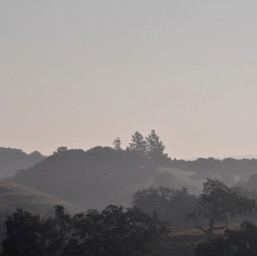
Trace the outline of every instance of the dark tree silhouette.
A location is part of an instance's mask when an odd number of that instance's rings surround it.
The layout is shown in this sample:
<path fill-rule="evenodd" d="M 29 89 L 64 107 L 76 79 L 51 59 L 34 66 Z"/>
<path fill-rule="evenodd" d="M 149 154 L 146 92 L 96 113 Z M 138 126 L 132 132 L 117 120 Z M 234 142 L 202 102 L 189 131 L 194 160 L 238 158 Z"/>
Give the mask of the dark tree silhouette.
<path fill-rule="evenodd" d="M 147 164 L 147 148 L 146 150 L 147 144 L 142 134 L 137 131 L 132 136 L 131 143 L 129 143 L 129 147 L 126 149 L 129 151 L 133 153 L 134 153 L 134 160 L 137 164 L 142 166 Z"/>
<path fill-rule="evenodd" d="M 3 251 L 2 255 L 11 256 L 25 255 L 30 256 L 39 255 L 39 256 L 43 255 L 41 251 L 41 237 L 42 229 L 41 220 L 38 215 L 34 216 L 27 212 L 25 212 L 21 209 L 18 209 L 14 214 L 7 219 L 5 223 L 7 231 L 8 238 L 4 240 L 3 245 Z"/>
<path fill-rule="evenodd" d="M 126 211 L 120 206 L 110 205 L 101 212 L 91 211 L 86 214 L 82 214 L 75 216 L 75 232 L 78 236 L 77 244 L 83 243 L 84 247 L 83 250 L 89 255 L 123 256 L 130 255 L 156 255 L 160 239 L 167 235 L 169 231 L 166 225 L 158 220 L 157 216 L 151 217 L 140 210 L 135 208 L 131 208 Z"/>
<path fill-rule="evenodd" d="M 203 231 L 205 233 L 206 237 L 210 238 L 215 230 L 227 228 L 228 218 L 233 217 L 251 212 L 256 208 L 255 201 L 242 196 L 237 193 L 233 191 L 222 182 L 221 182 L 216 179 L 208 179 L 203 185 L 203 190 L 200 199 L 198 207 L 192 212 L 188 214 L 188 217 L 193 218 L 196 223 L 196 227 Z M 208 228 L 203 228 L 198 222 L 200 217 L 208 219 Z M 217 222 L 224 224 L 220 226 L 214 226 L 218 223 Z"/>
<path fill-rule="evenodd" d="M 55 210 L 55 214 L 54 218 L 41 219 L 39 215 L 34 215 L 21 209 L 19 209 L 10 216 L 9 216 L 5 222 L 7 233 L 7 239 L 4 240 L 2 245 L 3 249 L 2 255 L 7 256 L 50 256 L 59 255 L 65 247 L 66 241 L 68 237 L 68 233 L 71 229 L 71 217 L 67 214 L 65 214 L 63 206 L 56 206 Z"/>
<path fill-rule="evenodd" d="M 156 255 L 159 243 L 169 232 L 167 225 L 159 220 L 156 214 L 152 217 L 140 210 L 135 208 L 125 210 L 120 206 L 110 205 L 100 212 L 96 210 L 91 210 L 86 213 L 79 213 L 72 217 L 64 212 L 64 208 L 57 205 L 54 218 L 42 219 L 37 215 L 34 216 L 27 212 L 25 212 L 21 209 L 17 210 L 12 216 L 9 216 L 6 222 L 7 236 L 3 243 L 3 251 L 2 255 L 7 256 L 79 256 L 102 256 L 125 256 L 129 255 L 134 256 L 147 256 Z"/>
<path fill-rule="evenodd" d="M 226 230 L 224 235 L 199 244 L 195 249 L 194 256 L 218 256 L 216 255 L 223 256 L 257 256 L 257 228 L 254 224 L 247 222 L 243 222 L 241 225 L 240 230 Z"/>
<path fill-rule="evenodd" d="M 155 130 L 152 130 L 150 136 L 149 134 L 146 138 L 147 145 L 146 143 L 147 153 L 147 155 L 150 160 L 151 164 L 157 166 L 162 165 L 166 165 L 168 159 L 167 154 L 164 154 L 165 147 L 163 143 L 159 138 L 160 137 L 156 134 Z"/>
<path fill-rule="evenodd" d="M 129 149 L 132 150 L 139 152 L 143 153 L 141 154 L 146 154 L 147 143 L 146 142 L 142 134 L 137 131 L 133 134 L 135 135 L 132 135 L 132 140 L 131 138 L 132 143 L 129 143 Z"/>
<path fill-rule="evenodd" d="M 60 146 L 62 147 L 58 147 L 55 153 L 61 153 L 69 151 L 68 150 L 68 148 L 64 146 Z"/>
<path fill-rule="evenodd" d="M 117 137 L 114 141 L 113 143 L 114 147 L 114 148 L 116 151 L 120 151 L 121 149 L 121 141 L 119 137 Z"/>
<path fill-rule="evenodd" d="M 177 231 L 192 227 L 191 226 L 191 223 L 186 221 L 186 215 L 196 207 L 199 199 L 195 196 L 189 194 L 186 188 L 179 190 L 170 189 L 166 187 L 160 187 L 158 188 L 151 188 L 137 191 L 133 196 L 132 201 L 133 206 L 141 209 L 148 214 L 153 214 L 153 212 L 157 213 L 161 220 L 169 222 L 171 226 L 172 231 Z"/>

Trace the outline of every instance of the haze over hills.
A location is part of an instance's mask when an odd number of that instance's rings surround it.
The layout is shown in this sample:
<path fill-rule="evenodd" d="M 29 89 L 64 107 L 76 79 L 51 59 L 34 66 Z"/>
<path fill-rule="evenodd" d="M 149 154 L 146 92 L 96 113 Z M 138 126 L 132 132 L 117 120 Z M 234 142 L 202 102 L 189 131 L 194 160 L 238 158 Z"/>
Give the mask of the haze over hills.
<path fill-rule="evenodd" d="M 0 180 L 0 211 L 5 213 L 6 212 L 10 212 L 14 211 L 18 208 L 23 208 L 24 210 L 32 212 L 34 214 L 39 214 L 45 216 L 51 215 L 54 211 L 54 205 L 63 205 L 67 211 L 73 214 L 79 212 L 85 211 L 85 208 L 80 207 L 60 199 L 51 195 L 46 194 L 38 191 L 34 189 L 17 184 L 8 180 Z"/>
<path fill-rule="evenodd" d="M 13 176 L 12 181 L 17 183 L 63 199 L 88 209 L 95 208 L 103 208 L 110 204 L 130 206 L 133 194 L 139 190 L 151 187 L 157 187 L 161 186 L 173 189 L 179 189 L 186 187 L 189 193 L 197 195 L 201 192 L 203 181 L 207 178 L 216 178 L 224 182 L 230 186 L 247 184 L 250 177 L 257 172 L 257 159 L 238 159 L 228 158 L 224 159 L 206 158 L 199 158 L 191 161 L 172 159 L 164 152 L 165 146 L 153 129 L 150 135 L 144 137 L 139 132 L 135 132 L 132 136 L 131 142 L 125 150 L 121 148 L 121 143 L 120 138 L 116 138 L 113 144 L 114 148 L 98 146 L 85 151 L 80 149 L 73 149 L 69 150 L 65 147 L 59 147 L 50 157 L 43 157 L 40 153 L 35 152 L 28 155 L 20 150 L 10 149 L 4 149 L 0 150 L 0 159 L 5 157 L 6 171 L 8 168 L 8 159 L 11 166 L 16 166 L 17 173 Z M 25 166 L 25 160 L 18 166 L 16 159 L 22 159 L 16 155 L 35 161 L 27 161 Z M 254 179 L 251 179 L 251 187 L 254 187 Z M 13 157 L 6 157 L 7 153 Z"/>
<path fill-rule="evenodd" d="M 17 170 L 27 168 L 32 166 L 44 159 L 43 155 L 36 151 L 32 152 L 33 153 L 28 154 L 19 149 L 10 148 L 0 147 L 0 178 L 12 177 L 15 173 Z"/>
<path fill-rule="evenodd" d="M 201 191 L 203 181 L 207 178 L 217 178 L 225 182 L 231 186 L 241 182 L 247 183 L 250 176 L 257 172 L 257 160 L 253 159 L 245 159 L 239 160 L 230 158 L 221 160 L 210 158 L 206 159 L 200 158 L 194 161 L 174 160 L 165 161 L 156 165 L 151 162 L 142 163 L 139 155 L 132 151 L 126 150 L 117 150 L 107 147 L 96 147 L 86 151 L 78 149 L 68 150 L 65 148 L 46 158 L 32 167 L 18 171 L 12 180 L 15 182 L 55 196 L 87 208 L 102 208 L 110 204 L 115 204 L 129 206 L 133 195 L 137 191 L 145 188 L 162 186 L 177 189 L 187 187 L 189 192 L 197 195 Z"/>
<path fill-rule="evenodd" d="M 55 209 L 55 205 L 61 205 L 65 207 L 65 211 L 71 214 L 73 214 L 86 211 L 86 209 L 73 204 L 69 202 L 63 200 L 54 196 L 43 193 L 31 188 L 26 187 L 15 183 L 8 180 L 1 179 L 0 182 L 0 244 L 6 236 L 6 229 L 3 222 L 5 220 L 6 216 L 12 214 L 16 209 L 20 208 L 33 214 L 38 214 L 42 217 L 47 218 L 45 217 L 53 216 Z"/>
<path fill-rule="evenodd" d="M 18 171 L 13 180 L 18 183 L 22 184 L 59 197 L 87 208 L 101 208 L 110 204 L 124 204 L 129 205 L 132 195 L 135 191 L 143 186 L 151 186 L 150 180 L 154 177 L 155 169 L 152 167 L 139 167 L 135 158 L 129 153 L 127 154 L 122 151 L 117 151 L 111 148 L 105 147 L 96 147 L 86 152 L 82 150 L 69 150 L 57 153 L 50 156 L 34 166 L 30 168 Z"/>
<path fill-rule="evenodd" d="M 191 229 L 195 224 L 184 217 L 195 208 L 200 199 L 199 195 L 207 178 L 217 179 L 226 183 L 230 186 L 242 186 L 232 190 L 256 201 L 257 196 L 255 191 L 257 187 L 257 159 L 238 159 L 228 158 L 224 159 L 206 158 L 199 158 L 193 161 L 172 159 L 164 153 L 164 147 L 162 143 L 157 147 L 144 147 L 139 150 L 132 142 L 126 150 L 120 148 L 118 137 L 114 144 L 114 148 L 97 146 L 86 151 L 79 149 L 69 149 L 60 146 L 51 156 L 46 157 L 41 161 L 30 167 L 18 170 L 12 179 L 0 180 L 0 211 L 9 213 L 20 207 L 33 213 L 39 213 L 44 216 L 53 213 L 54 205 L 62 204 L 70 213 L 81 212 L 85 209 L 96 209 L 101 210 L 110 204 L 128 207 L 138 207 L 150 215 L 153 211 L 157 213 L 161 220 L 168 221 L 175 232 Z M 235 219 L 240 222 L 248 216 L 243 216 Z M 196 242 L 192 241 L 187 245 L 194 248 Z M 178 246 L 173 245 L 176 250 Z M 251 191 L 247 188 L 254 189 Z M 183 243 L 183 251 L 185 246 Z"/>

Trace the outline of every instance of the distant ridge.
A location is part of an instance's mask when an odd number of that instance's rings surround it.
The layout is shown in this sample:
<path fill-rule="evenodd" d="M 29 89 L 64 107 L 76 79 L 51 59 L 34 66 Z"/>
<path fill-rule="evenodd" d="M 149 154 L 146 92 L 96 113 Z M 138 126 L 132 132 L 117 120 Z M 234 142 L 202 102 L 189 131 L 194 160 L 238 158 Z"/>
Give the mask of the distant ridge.
<path fill-rule="evenodd" d="M 46 158 L 32 167 L 18 171 L 12 180 L 17 183 L 57 197 L 89 209 L 101 209 L 110 204 L 115 204 L 122 205 L 126 207 L 130 205 L 133 194 L 137 191 L 145 188 L 162 186 L 176 189 L 180 189 L 184 187 L 188 188 L 189 193 L 199 194 L 202 188 L 202 184 L 206 178 L 213 178 L 221 180 L 229 186 L 233 186 L 239 184 L 247 183 L 251 175 L 257 172 L 257 159 L 236 159 L 228 158 L 221 160 L 213 158 L 199 158 L 193 161 L 178 160 L 174 159 L 167 162 L 167 166 L 160 166 L 146 162 L 140 162 L 140 156 L 133 151 L 127 150 L 116 150 L 112 148 L 99 146 L 86 151 L 79 149 L 68 150 L 64 146 L 52 155 Z"/>
<path fill-rule="evenodd" d="M 36 151 L 32 152 L 33 153 L 28 154 L 19 149 L 11 148 L 0 147 L 0 178 L 5 178 L 12 177 L 16 172 L 18 170 L 34 166 L 37 163 L 41 161 L 45 158 L 43 155 Z"/>
<path fill-rule="evenodd" d="M 102 209 L 110 204 L 130 206 L 133 194 L 138 190 L 153 187 L 164 186 L 179 189 L 187 185 L 189 192 L 198 194 L 201 189 L 203 177 L 200 177 L 198 181 L 190 177 L 195 174 L 190 171 L 177 170 L 179 168 L 168 168 L 154 166 L 138 165 L 138 159 L 133 155 L 131 151 L 118 151 L 108 147 L 96 147 L 86 152 L 82 150 L 63 150 L 48 157 L 34 166 L 30 168 L 18 171 L 12 181 L 58 197 L 78 205 L 91 209 Z"/>

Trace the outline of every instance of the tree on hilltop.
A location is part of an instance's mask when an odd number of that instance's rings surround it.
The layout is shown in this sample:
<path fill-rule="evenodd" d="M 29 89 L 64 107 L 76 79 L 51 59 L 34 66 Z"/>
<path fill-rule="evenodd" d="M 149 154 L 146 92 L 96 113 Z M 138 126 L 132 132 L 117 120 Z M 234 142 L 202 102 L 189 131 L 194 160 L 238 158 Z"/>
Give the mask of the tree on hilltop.
<path fill-rule="evenodd" d="M 137 131 L 132 135 L 131 143 L 129 143 L 129 147 L 126 149 L 128 150 L 133 153 L 134 153 L 135 157 L 135 161 L 140 165 L 142 165 L 146 164 L 147 156 L 146 147 L 147 149 L 147 144 L 142 134 Z"/>
<path fill-rule="evenodd" d="M 158 135 L 156 134 L 155 130 L 152 130 L 150 136 L 149 134 L 146 138 L 146 141 L 147 155 L 150 160 L 151 164 L 158 166 L 158 165 L 163 164 L 166 162 L 167 162 L 168 156 L 167 158 L 167 154 L 164 154 L 165 147 L 163 143 L 160 139 Z"/>
<path fill-rule="evenodd" d="M 143 154 L 147 154 L 146 153 L 147 144 L 142 134 L 137 131 L 133 134 L 135 135 L 132 135 L 132 140 L 131 138 L 132 143 L 129 143 L 129 150 L 133 150 L 139 152 Z"/>
<path fill-rule="evenodd" d="M 113 143 L 114 147 L 114 148 L 116 151 L 120 151 L 121 149 L 121 141 L 119 137 L 117 137 L 114 141 Z"/>

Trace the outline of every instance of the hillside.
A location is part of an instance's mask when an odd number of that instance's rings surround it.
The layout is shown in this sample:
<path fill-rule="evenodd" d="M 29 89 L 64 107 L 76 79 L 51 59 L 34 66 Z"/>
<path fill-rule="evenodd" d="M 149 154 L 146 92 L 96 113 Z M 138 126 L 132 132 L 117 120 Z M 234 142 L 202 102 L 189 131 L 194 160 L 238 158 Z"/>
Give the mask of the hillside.
<path fill-rule="evenodd" d="M 200 192 L 202 185 L 202 179 L 198 180 L 192 179 L 195 173 L 190 171 L 186 171 L 173 168 L 163 167 L 139 166 L 134 160 L 135 156 L 131 152 L 121 151 L 117 151 L 111 148 L 97 147 L 86 152 L 82 150 L 69 150 L 56 153 L 30 168 L 18 171 L 13 180 L 18 183 L 58 197 L 86 208 L 102 208 L 110 204 L 117 204 L 126 206 L 130 205 L 133 194 L 138 190 L 152 187 L 165 186 L 178 189 L 187 186 L 189 191 L 196 194 Z"/>
<path fill-rule="evenodd" d="M 157 187 L 162 186 L 177 189 L 187 187 L 189 193 L 198 195 L 202 188 L 203 181 L 207 178 L 217 178 L 224 181 L 231 186 L 236 184 L 236 178 L 244 179 L 244 175 L 248 176 L 257 170 L 257 160 L 241 160 L 229 159 L 219 160 L 211 158 L 205 159 L 198 159 L 194 161 L 175 160 L 171 161 L 166 167 L 157 167 L 157 165 L 146 164 L 142 165 L 138 155 L 134 151 L 121 150 L 117 150 L 107 147 L 96 147 L 87 151 L 79 150 L 68 150 L 65 148 L 46 158 L 32 167 L 18 171 L 13 179 L 15 182 L 58 197 L 88 209 L 93 208 L 103 208 L 110 204 L 117 204 L 125 206 L 129 206 L 131 202 L 132 196 L 136 191 L 151 187 Z"/>
<path fill-rule="evenodd" d="M 18 208 L 22 208 L 33 213 L 40 214 L 44 216 L 54 213 L 54 205 L 63 205 L 68 212 L 72 213 L 81 212 L 86 210 L 82 208 L 65 201 L 58 198 L 38 191 L 15 183 L 8 180 L 3 180 L 3 178 L 0 182 L 0 212 L 5 213 L 14 211 Z"/>
<path fill-rule="evenodd" d="M 40 153 L 36 151 L 29 154 L 27 154 L 21 150 L 17 149 L 8 148 L 0 147 L 0 178 L 12 177 L 16 172 L 18 170 L 26 168 L 33 166 L 37 163 L 44 159 L 44 156 L 40 154 Z"/>
<path fill-rule="evenodd" d="M 171 161 L 171 166 L 174 168 L 190 171 L 195 173 L 195 179 L 203 179 L 207 177 L 211 177 L 219 179 L 223 181 L 227 184 L 231 186 L 235 185 L 238 182 L 243 183 L 247 183 L 251 175 L 257 173 L 257 159 L 250 159 L 246 158 L 240 159 L 227 158 L 223 159 L 217 159 L 210 157 L 208 158 L 199 158 L 195 160 L 190 161 L 182 160 L 177 160 L 175 159 Z"/>

